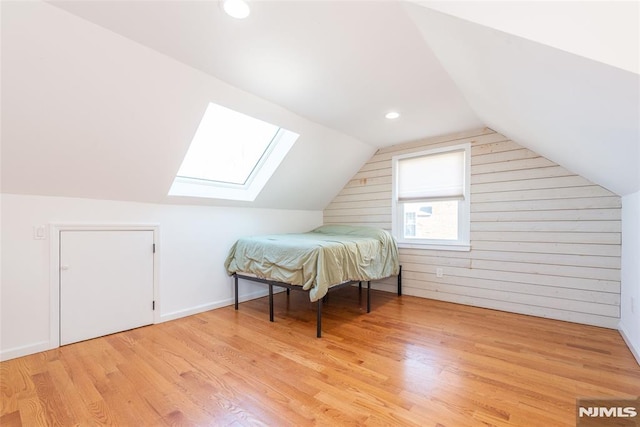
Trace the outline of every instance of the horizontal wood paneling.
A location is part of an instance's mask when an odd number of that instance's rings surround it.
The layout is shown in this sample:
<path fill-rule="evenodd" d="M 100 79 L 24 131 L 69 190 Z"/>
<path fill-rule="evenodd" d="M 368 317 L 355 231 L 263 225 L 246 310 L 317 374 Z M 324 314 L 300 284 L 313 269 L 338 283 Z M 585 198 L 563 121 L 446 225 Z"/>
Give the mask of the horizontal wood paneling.
<path fill-rule="evenodd" d="M 522 262 L 538 264 L 561 265 L 592 267 L 613 269 L 620 270 L 620 258 L 615 256 L 594 256 L 557 253 L 550 257 L 548 253 L 531 253 L 503 251 L 484 251 L 475 249 L 474 255 L 474 259 L 491 260 L 496 260 L 512 262 Z"/>
<path fill-rule="evenodd" d="M 605 292 L 619 293 L 620 287 L 619 281 L 590 278 L 580 278 L 565 276 L 559 276 L 551 274 L 529 273 L 516 272 L 505 269 L 495 270 L 448 267 L 443 267 L 443 276 L 461 277 L 465 277 L 473 279 L 481 279 L 496 280 L 515 283 L 513 289 L 517 289 L 517 284 L 534 284 L 544 286 L 591 290 Z M 413 272 L 422 273 L 436 274 L 436 268 L 441 266 L 413 263 L 404 263 L 401 256 L 401 260 L 403 267 L 403 277 Z"/>
<path fill-rule="evenodd" d="M 583 300 L 595 303 L 600 303 L 604 301 L 612 305 L 618 304 L 620 300 L 619 294 L 615 293 L 549 286 L 523 283 L 515 292 L 513 282 L 473 278 L 446 276 L 439 278 L 431 274 L 424 274 L 408 273 L 406 278 L 408 287 L 413 281 L 426 280 L 432 283 L 437 283 L 445 285 L 462 285 L 475 288 L 479 288 L 513 292 L 529 295 L 535 295 L 573 300 Z"/>
<path fill-rule="evenodd" d="M 552 189 L 562 187 L 566 188 L 584 186 L 584 180 L 578 176 L 559 176 L 561 177 L 541 178 L 529 178 L 525 180 L 514 180 L 499 182 L 492 182 L 472 184 L 474 194 L 487 193 L 491 193 L 507 191 L 516 191 L 534 189 Z"/>
<path fill-rule="evenodd" d="M 407 294 L 448 301 L 608 327 L 616 327 L 620 308 L 621 202 L 619 197 L 488 128 L 382 148 L 363 167 L 324 211 L 324 223 L 367 224 L 391 230 L 391 160 L 393 156 L 468 142 L 472 143 L 471 188 L 471 251 L 463 252 L 401 248 L 400 257 L 403 267 L 404 289 Z M 381 281 L 375 285 L 392 292 L 394 285 L 393 281 Z M 443 277 L 436 277 L 437 268 L 443 269 Z"/>
<path fill-rule="evenodd" d="M 546 221 L 520 221 L 508 222 L 474 221 L 471 225 L 471 231 L 525 231 L 529 232 L 534 231 L 582 232 L 609 232 L 620 233 L 620 221 Z"/>
<path fill-rule="evenodd" d="M 500 201 L 488 203 L 482 203 L 476 202 L 471 204 L 471 212 L 487 211 L 494 212 L 507 212 L 525 210 L 537 211 L 542 210 L 588 209 L 620 208 L 621 204 L 620 197 L 613 196 L 611 197 L 593 197 L 558 200 L 545 200 L 505 202 Z"/>
<path fill-rule="evenodd" d="M 599 233 L 591 232 L 587 233 L 573 232 L 539 232 L 519 231 L 491 232 L 477 231 L 471 235 L 473 240 L 503 241 L 512 242 L 536 242 L 559 243 L 605 244 L 621 245 L 621 237 L 620 233 Z"/>
<path fill-rule="evenodd" d="M 621 249 L 620 245 L 601 245 L 593 244 L 585 245 L 581 244 L 553 243 L 517 242 L 503 242 L 481 241 L 474 242 L 474 250 L 494 250 L 516 252 L 521 252 L 535 254 L 561 254 L 584 255 L 599 255 L 603 257 L 611 257 L 618 258 L 618 262 L 621 255 Z"/>
<path fill-rule="evenodd" d="M 547 178 L 569 176 L 574 176 L 572 173 L 561 167 L 556 165 L 556 166 L 541 167 L 536 169 L 510 170 L 502 172 L 497 172 L 471 175 L 471 184 L 489 183 L 508 182 L 520 180 L 526 180 L 540 178 Z"/>
<path fill-rule="evenodd" d="M 592 186 L 586 186 L 567 188 L 528 189 L 515 191 L 498 191 L 487 193 L 471 194 L 472 203 L 476 203 L 506 201 L 533 201 L 542 200 L 593 197 L 603 197 L 613 195 L 607 190 L 598 186 L 590 185 Z"/>
<path fill-rule="evenodd" d="M 509 221 L 513 222 L 522 221 L 542 220 L 555 221 L 583 221 L 587 220 L 602 221 L 609 220 L 620 221 L 620 209 L 565 209 L 563 210 L 552 210 L 546 211 L 542 210 L 534 211 L 488 212 L 479 212 L 473 213 L 472 219 L 475 221 Z"/>

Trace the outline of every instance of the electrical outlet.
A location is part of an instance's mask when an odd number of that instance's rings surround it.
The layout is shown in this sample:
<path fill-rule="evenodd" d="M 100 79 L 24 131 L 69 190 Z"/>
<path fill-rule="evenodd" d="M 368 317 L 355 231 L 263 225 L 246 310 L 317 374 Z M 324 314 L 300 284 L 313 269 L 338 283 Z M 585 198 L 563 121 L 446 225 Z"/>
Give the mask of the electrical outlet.
<path fill-rule="evenodd" d="M 443 269 L 441 268 L 436 268 L 436 277 L 441 278 L 443 277 Z"/>

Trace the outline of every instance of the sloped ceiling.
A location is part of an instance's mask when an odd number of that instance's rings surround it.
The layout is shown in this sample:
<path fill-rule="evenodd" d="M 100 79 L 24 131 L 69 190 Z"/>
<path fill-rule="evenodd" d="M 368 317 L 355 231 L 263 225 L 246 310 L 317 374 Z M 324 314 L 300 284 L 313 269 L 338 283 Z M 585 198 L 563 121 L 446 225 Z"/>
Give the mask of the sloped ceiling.
<path fill-rule="evenodd" d="M 37 2 L 2 2 L 2 192 L 12 193 L 165 203 L 184 203 L 300 209 L 322 209 L 352 175 L 376 149 L 352 137 L 313 122 L 268 101 L 234 87 L 205 73 L 45 3 Z M 285 128 L 302 135 L 254 203 L 207 199 L 168 197 L 168 192 L 201 118 L 210 100 Z"/>
<path fill-rule="evenodd" d="M 323 209 L 377 147 L 480 127 L 486 125 L 620 195 L 639 191 L 638 76 L 625 61 L 588 55 L 532 38 L 495 22 L 462 16 L 435 4 L 428 6 L 392 1 L 253 1 L 251 18 L 239 22 L 223 15 L 216 1 L 1 1 L 2 15 L 2 192 L 169 203 L 198 203 L 298 209 Z M 166 195 L 203 113 L 210 100 L 302 134 L 297 143 L 254 203 L 170 198 Z M 402 112 L 401 119 L 391 122 L 381 117 L 391 109 Z"/>
<path fill-rule="evenodd" d="M 252 1 L 252 14 L 245 20 L 235 20 L 223 13 L 218 1 L 168 1 L 56 0 L 49 3 L 180 61 L 243 90 L 259 96 L 324 126 L 337 130 L 374 146 L 394 144 L 403 141 L 481 127 L 480 122 L 398 2 L 394 1 Z M 397 108 L 403 115 L 401 124 L 383 121 L 384 113 Z"/>
<path fill-rule="evenodd" d="M 617 19 L 599 26 L 597 18 L 607 21 L 608 15 L 601 9 L 607 2 L 599 2 L 599 9 L 588 3 L 586 12 L 578 2 L 570 6 L 570 10 L 582 11 L 591 27 L 576 25 L 577 32 L 587 34 L 589 30 L 619 44 L 617 54 L 603 50 L 595 45 L 584 46 L 571 39 L 556 38 L 558 48 L 535 42 L 546 39 L 554 27 L 537 26 L 545 31 L 536 32 L 524 26 L 511 28 L 514 22 L 529 21 L 529 28 L 542 21 L 535 13 L 541 7 L 530 1 L 513 10 L 514 5 L 506 5 L 508 20 L 499 20 L 493 15 L 473 14 L 473 8 L 460 10 L 442 2 L 434 2 L 439 9 L 458 14 L 526 35 L 529 39 L 514 35 L 414 4 L 405 4 L 406 10 L 422 33 L 425 41 L 429 45 L 462 92 L 469 104 L 486 125 L 563 166 L 620 195 L 640 191 L 640 76 L 638 72 L 638 3 L 614 3 L 612 11 Z M 617 27 L 623 36 L 616 41 L 616 31 L 608 35 L 604 30 Z M 567 3 L 560 3 L 560 10 L 566 12 Z M 548 1 L 541 6 L 551 13 Z M 488 2 L 494 11 L 498 2 Z M 580 53 L 567 52 L 559 47 Z M 422 5 L 432 6 L 431 1 Z M 585 24 L 577 18 L 577 24 Z"/>
<path fill-rule="evenodd" d="M 506 1 L 478 1 L 460 0 L 454 1 L 416 0 L 412 2 L 446 14 L 509 34 L 513 35 L 612 66 L 636 73 L 640 72 L 640 29 L 638 25 L 640 17 L 640 2 L 634 0 L 626 1 L 539 1 L 532 0 Z"/>

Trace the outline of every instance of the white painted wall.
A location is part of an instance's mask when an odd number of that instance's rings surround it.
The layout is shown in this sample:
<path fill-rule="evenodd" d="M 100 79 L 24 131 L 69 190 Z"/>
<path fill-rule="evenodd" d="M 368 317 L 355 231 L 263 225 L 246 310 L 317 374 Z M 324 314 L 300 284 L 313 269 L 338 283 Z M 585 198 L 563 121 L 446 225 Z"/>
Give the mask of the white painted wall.
<path fill-rule="evenodd" d="M 22 2 L 0 2 L 3 13 L 1 29 L 2 71 L 2 186 L 0 190 L 5 193 L 162 203 L 314 210 L 322 210 L 349 178 L 376 150 L 361 141 L 320 125 L 205 73 L 41 1 Z M 209 102 L 213 102 L 298 133 L 300 137 L 254 202 L 166 196 Z M 327 173 L 327 165 L 331 165 L 331 173 Z"/>
<path fill-rule="evenodd" d="M 636 359 L 640 364 L 640 264 L 637 260 L 640 260 L 640 191 L 622 198 L 622 266 L 621 289 L 621 317 L 619 328 Z"/>
<path fill-rule="evenodd" d="M 223 264 L 230 246 L 241 236 L 279 232 L 294 232 L 305 231 L 322 224 L 322 212 L 263 209 L 168 205 L 23 195 L 4 194 L 0 195 L 2 235 L 1 239 L 2 263 L 0 293 L 0 360 L 17 357 L 50 348 L 50 329 L 49 234 L 46 240 L 33 240 L 33 225 L 54 223 L 102 224 L 147 223 L 159 224 L 159 244 L 157 258 L 160 263 L 160 308 L 162 321 L 168 320 L 230 304 L 233 298 L 232 279 L 226 275 Z M 240 292 L 245 298 L 263 294 L 263 288 L 257 285 L 241 284 Z"/>

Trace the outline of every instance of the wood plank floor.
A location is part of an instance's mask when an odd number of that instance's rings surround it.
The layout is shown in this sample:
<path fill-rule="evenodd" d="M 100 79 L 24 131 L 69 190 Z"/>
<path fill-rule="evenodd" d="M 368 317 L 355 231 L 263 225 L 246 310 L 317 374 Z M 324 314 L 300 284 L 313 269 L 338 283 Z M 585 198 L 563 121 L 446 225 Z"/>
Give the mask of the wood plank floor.
<path fill-rule="evenodd" d="M 276 323 L 269 323 L 266 297 L 241 304 L 238 312 L 228 307 L 161 324 L 120 333 L 0 363 L 0 426 L 75 425 L 161 426 L 166 425 L 285 425 L 548 426 L 574 426 L 576 397 L 635 397 L 640 395 L 640 368 L 616 331 L 417 298 L 372 291 L 372 312 L 366 315 L 364 297 L 361 301 L 356 287 L 334 291 L 324 309 L 323 339 L 315 338 L 315 310 L 305 293 L 276 294 Z"/>

